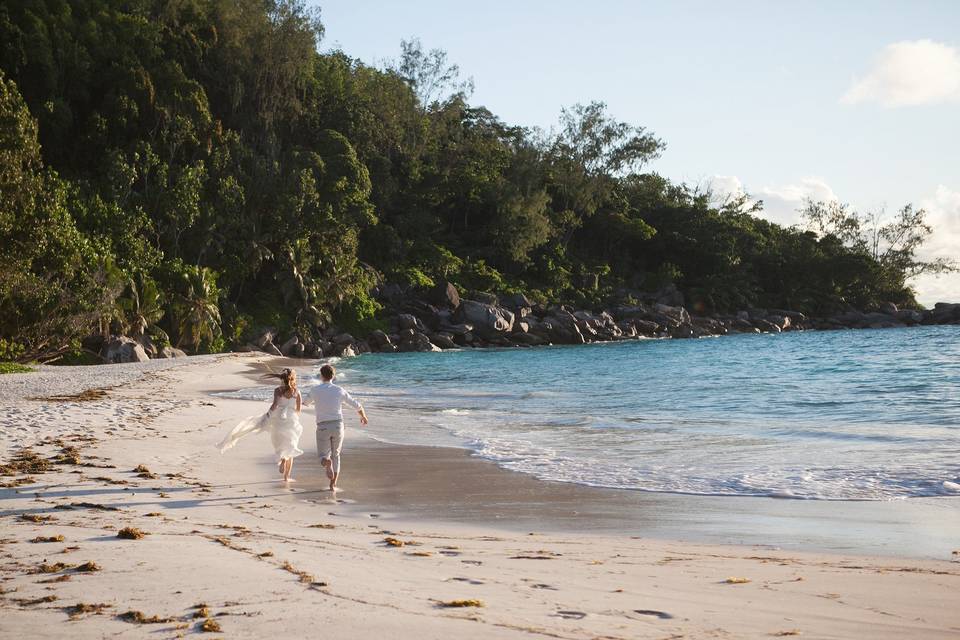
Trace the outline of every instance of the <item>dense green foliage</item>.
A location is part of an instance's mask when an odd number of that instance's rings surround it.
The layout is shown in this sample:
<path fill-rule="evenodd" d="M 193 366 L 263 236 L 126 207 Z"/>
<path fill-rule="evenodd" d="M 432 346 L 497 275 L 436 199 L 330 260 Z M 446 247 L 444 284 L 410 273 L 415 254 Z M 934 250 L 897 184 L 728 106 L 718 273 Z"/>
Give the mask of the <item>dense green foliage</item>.
<path fill-rule="evenodd" d="M 0 374 L 23 373 L 28 373 L 34 371 L 31 368 L 17 363 L 9 362 L 0 362 Z"/>
<path fill-rule="evenodd" d="M 913 243 L 886 255 L 829 225 L 810 231 L 783 228 L 754 217 L 758 207 L 744 198 L 718 205 L 706 194 L 643 171 L 663 150 L 663 142 L 644 129 L 615 121 L 599 102 L 565 109 L 554 133 L 511 126 L 469 100 L 470 85 L 440 51 L 424 51 L 417 40 L 403 43 L 401 59 L 379 70 L 339 53 L 319 54 L 316 47 L 324 34 L 318 15 L 295 0 L 9 0 L 0 9 L 0 358 L 50 357 L 76 349 L 80 338 L 92 332 L 122 331 L 204 352 L 242 341 L 255 325 L 268 323 L 309 333 L 332 323 L 360 329 L 376 326 L 379 305 L 368 293 L 379 282 L 423 287 L 444 278 L 468 289 L 527 292 L 532 298 L 591 306 L 674 282 L 699 311 L 726 310 L 758 305 L 822 312 L 846 303 L 864 307 L 886 299 L 903 304 L 913 300 L 905 279 L 917 270 Z"/>

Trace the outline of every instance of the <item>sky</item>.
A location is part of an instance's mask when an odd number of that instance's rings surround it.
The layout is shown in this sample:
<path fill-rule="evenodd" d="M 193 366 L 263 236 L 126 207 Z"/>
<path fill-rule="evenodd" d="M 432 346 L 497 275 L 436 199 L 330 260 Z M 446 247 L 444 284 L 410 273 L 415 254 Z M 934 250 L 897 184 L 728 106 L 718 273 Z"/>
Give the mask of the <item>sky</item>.
<path fill-rule="evenodd" d="M 797 209 L 805 198 L 843 201 L 859 211 L 885 211 L 889 217 L 908 202 L 926 209 L 935 231 L 922 253 L 960 260 L 960 2 L 954 0 L 789 2 L 783 0 L 710 2 L 690 0 L 635 1 L 491 0 L 484 2 L 329 0 L 317 3 L 327 32 L 320 50 L 339 49 L 367 63 L 380 65 L 399 56 L 401 39 L 419 38 L 425 48 L 442 48 L 474 83 L 473 104 L 485 106 L 507 123 L 547 128 L 556 123 L 562 107 L 598 100 L 606 103 L 612 117 L 650 130 L 667 143 L 665 154 L 648 168 L 674 180 L 713 187 L 718 194 L 745 192 L 765 203 L 764 217 L 785 224 L 799 223 Z M 960 300 L 960 273 L 914 281 L 921 304 Z"/>

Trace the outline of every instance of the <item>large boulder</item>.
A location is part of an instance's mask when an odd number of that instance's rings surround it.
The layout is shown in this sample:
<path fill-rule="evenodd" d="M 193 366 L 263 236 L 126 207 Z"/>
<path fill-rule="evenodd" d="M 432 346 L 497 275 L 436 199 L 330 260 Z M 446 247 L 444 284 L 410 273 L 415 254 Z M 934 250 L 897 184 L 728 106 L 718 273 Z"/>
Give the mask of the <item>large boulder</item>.
<path fill-rule="evenodd" d="M 268 341 L 260 348 L 264 352 L 276 356 L 282 356 L 283 354 L 273 342 Z"/>
<path fill-rule="evenodd" d="M 435 345 L 443 349 L 453 349 L 459 346 L 454 342 L 452 334 L 443 332 L 439 332 L 430 336 L 430 341 Z"/>
<path fill-rule="evenodd" d="M 367 339 L 370 346 L 373 351 L 390 351 L 389 347 L 393 347 L 393 343 L 390 337 L 384 332 L 382 330 L 376 329 L 370 333 Z"/>
<path fill-rule="evenodd" d="M 884 302 L 879 305 L 879 312 L 892 316 L 896 316 L 899 310 L 896 304 L 888 301 L 889 302 Z"/>
<path fill-rule="evenodd" d="M 293 336 L 279 346 L 279 349 L 284 356 L 293 357 L 295 354 L 295 347 L 299 346 L 300 348 L 299 352 L 302 354 L 303 347 L 300 343 L 298 336 Z"/>
<path fill-rule="evenodd" d="M 141 345 L 148 357 L 153 358 L 159 357 L 160 351 L 149 335 L 142 335 L 135 338 L 136 341 Z"/>
<path fill-rule="evenodd" d="M 458 314 L 463 321 L 474 326 L 476 332 L 486 338 L 513 331 L 514 314 L 509 310 L 489 304 L 472 300 L 463 300 L 458 310 Z"/>
<path fill-rule="evenodd" d="M 440 307 L 447 307 L 451 309 L 455 309 L 459 306 L 461 301 L 458 291 L 454 285 L 448 281 L 439 281 L 428 293 L 428 298 L 431 303 Z"/>
<path fill-rule="evenodd" d="M 525 308 L 530 310 L 533 306 L 533 302 L 529 300 L 525 294 L 521 293 L 515 293 L 500 297 L 500 303 L 501 305 L 517 312 Z"/>
<path fill-rule="evenodd" d="M 899 322 L 909 325 L 914 325 L 920 323 L 923 319 L 923 314 L 919 311 L 907 309 L 897 311 L 896 317 Z"/>
<path fill-rule="evenodd" d="M 168 345 L 163 347 L 160 351 L 159 356 L 161 358 L 174 358 L 187 357 L 187 355 L 184 351 L 174 347 Z"/>
<path fill-rule="evenodd" d="M 350 334 L 345 332 L 336 335 L 332 337 L 331 342 L 335 345 L 353 344 L 355 341 L 354 337 Z"/>
<path fill-rule="evenodd" d="M 268 343 L 272 343 L 276 335 L 276 330 L 272 327 L 264 327 L 255 332 L 256 338 L 251 342 L 259 349 L 263 349 Z"/>
<path fill-rule="evenodd" d="M 398 346 L 398 351 L 403 352 L 422 352 L 441 351 L 440 347 L 435 346 L 426 335 L 409 328 L 400 332 L 400 340 Z"/>
<path fill-rule="evenodd" d="M 550 327 L 550 341 L 559 344 L 585 344 L 587 341 L 580 329 L 576 318 L 570 312 L 563 308 L 553 308 L 543 323 Z"/>
<path fill-rule="evenodd" d="M 143 348 L 137 341 L 125 336 L 113 336 L 104 344 L 101 355 L 106 362 L 111 363 L 145 362 L 150 359 Z"/>
<path fill-rule="evenodd" d="M 929 311 L 924 319 L 924 324 L 942 324 L 949 323 L 960 320 L 960 303 L 951 303 L 937 302 L 933 309 Z"/>

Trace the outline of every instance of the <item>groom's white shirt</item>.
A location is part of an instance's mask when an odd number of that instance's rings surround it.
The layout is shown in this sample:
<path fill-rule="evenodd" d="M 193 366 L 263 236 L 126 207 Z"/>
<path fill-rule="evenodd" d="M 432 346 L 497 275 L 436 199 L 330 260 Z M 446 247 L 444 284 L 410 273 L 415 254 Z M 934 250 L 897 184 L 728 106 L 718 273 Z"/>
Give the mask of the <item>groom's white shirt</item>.
<path fill-rule="evenodd" d="M 308 402 L 315 404 L 316 422 L 342 420 L 342 405 L 346 404 L 359 411 L 362 407 L 361 403 L 352 397 L 348 392 L 337 385 L 329 382 L 324 382 L 311 388 L 308 395 Z"/>

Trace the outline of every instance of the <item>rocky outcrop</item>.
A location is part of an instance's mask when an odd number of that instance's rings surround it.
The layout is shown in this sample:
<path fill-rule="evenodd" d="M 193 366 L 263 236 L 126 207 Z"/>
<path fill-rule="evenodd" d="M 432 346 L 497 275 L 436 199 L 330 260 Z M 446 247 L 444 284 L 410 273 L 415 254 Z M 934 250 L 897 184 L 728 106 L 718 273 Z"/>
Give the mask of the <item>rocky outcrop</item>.
<path fill-rule="evenodd" d="M 102 348 L 101 355 L 105 362 L 110 363 L 118 363 L 141 362 L 149 360 L 148 356 L 142 345 L 134 339 L 124 336 L 112 336 L 104 344 Z"/>

